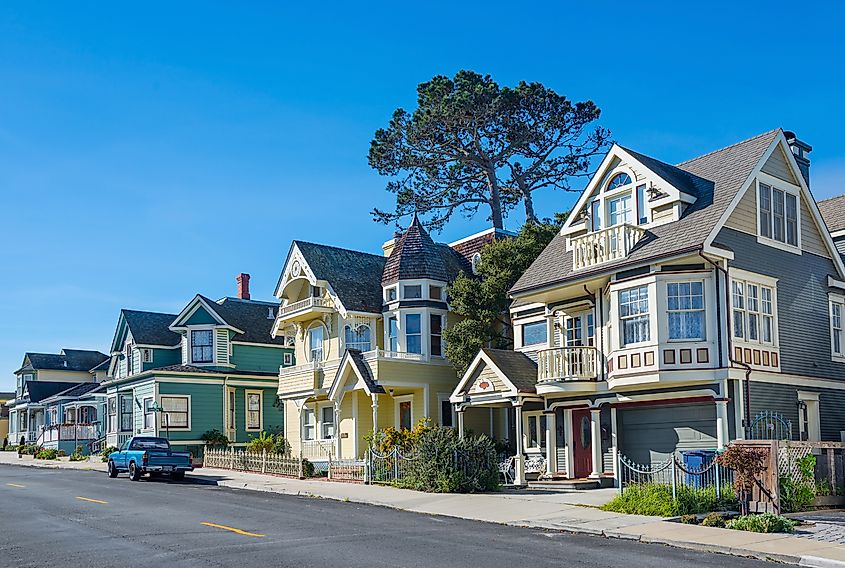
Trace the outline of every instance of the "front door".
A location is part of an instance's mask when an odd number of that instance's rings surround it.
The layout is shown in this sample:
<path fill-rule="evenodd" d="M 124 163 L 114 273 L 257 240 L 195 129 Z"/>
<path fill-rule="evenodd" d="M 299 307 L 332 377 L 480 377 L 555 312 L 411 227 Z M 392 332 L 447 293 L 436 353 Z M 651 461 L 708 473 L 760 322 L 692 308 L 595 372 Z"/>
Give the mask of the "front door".
<path fill-rule="evenodd" d="M 575 478 L 586 478 L 592 473 L 591 426 L 591 419 L 589 409 L 572 410 L 572 415 L 573 423 L 572 427 L 573 461 L 573 474 Z"/>

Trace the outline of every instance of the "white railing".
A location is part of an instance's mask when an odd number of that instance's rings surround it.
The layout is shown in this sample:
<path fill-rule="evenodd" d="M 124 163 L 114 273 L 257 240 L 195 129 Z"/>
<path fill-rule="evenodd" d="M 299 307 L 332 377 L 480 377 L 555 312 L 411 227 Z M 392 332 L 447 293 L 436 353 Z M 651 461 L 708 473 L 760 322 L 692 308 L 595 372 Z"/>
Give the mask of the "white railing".
<path fill-rule="evenodd" d="M 97 439 L 97 433 L 96 426 L 92 424 L 58 424 L 44 427 L 39 439 L 41 443 L 47 442 L 70 441 L 76 440 L 81 441 L 87 441 Z"/>
<path fill-rule="evenodd" d="M 332 440 L 303 440 L 301 443 L 301 455 L 302 457 L 312 461 L 324 461 L 334 456 L 335 450 L 335 442 Z"/>
<path fill-rule="evenodd" d="M 280 379 L 310 371 L 315 371 L 320 369 L 324 366 L 324 362 L 320 361 L 313 361 L 305 364 L 287 367 L 281 366 L 279 374 Z"/>
<path fill-rule="evenodd" d="M 625 224 L 610 227 L 584 235 L 571 238 L 570 245 L 573 251 L 573 269 L 577 270 L 612 261 L 626 258 L 634 246 L 645 233 L 645 230 L 639 227 Z"/>
<path fill-rule="evenodd" d="M 134 435 L 131 433 L 118 433 L 117 438 L 117 446 L 120 447 L 132 437 Z"/>
<path fill-rule="evenodd" d="M 538 382 L 596 380 L 597 370 L 598 350 L 594 347 L 573 346 L 549 349 L 538 352 Z"/>
<path fill-rule="evenodd" d="M 278 314 L 279 319 L 297 312 L 309 310 L 315 308 L 334 308 L 333 304 L 331 300 L 319 297 L 312 297 L 299 301 L 280 307 Z"/>
<path fill-rule="evenodd" d="M 412 361 L 424 361 L 425 357 L 423 354 L 407 352 L 390 351 L 378 349 L 369 352 L 365 354 L 365 358 L 371 360 L 376 358 L 383 359 L 411 360 Z"/>

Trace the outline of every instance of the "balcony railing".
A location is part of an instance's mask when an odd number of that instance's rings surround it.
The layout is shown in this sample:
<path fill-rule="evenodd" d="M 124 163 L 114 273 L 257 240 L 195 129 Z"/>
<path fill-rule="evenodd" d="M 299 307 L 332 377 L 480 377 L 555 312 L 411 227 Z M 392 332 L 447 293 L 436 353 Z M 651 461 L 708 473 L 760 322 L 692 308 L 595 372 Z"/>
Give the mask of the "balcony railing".
<path fill-rule="evenodd" d="M 81 442 L 93 440 L 98 437 L 96 425 L 92 424 L 69 424 L 61 424 L 45 426 L 40 439 L 43 442 L 73 441 L 77 440 Z"/>
<path fill-rule="evenodd" d="M 634 246 L 645 233 L 644 229 L 633 225 L 623 224 L 610 227 L 580 236 L 571 238 L 571 247 L 573 251 L 573 269 L 577 270 L 590 267 L 612 261 L 626 258 Z"/>
<path fill-rule="evenodd" d="M 597 374 L 598 349 L 594 347 L 580 346 L 572 346 L 543 350 L 538 353 L 538 382 L 580 381 L 591 380 L 596 380 Z"/>
<path fill-rule="evenodd" d="M 426 357 L 422 354 L 408 352 L 390 351 L 378 349 L 367 352 L 364 355 L 367 360 L 380 359 L 388 359 L 414 361 L 424 361 Z"/>
<path fill-rule="evenodd" d="M 316 308 L 325 308 L 332 309 L 334 306 L 331 300 L 319 297 L 311 297 L 280 307 L 278 313 L 278 317 L 282 319 L 295 313 L 306 311 Z"/>

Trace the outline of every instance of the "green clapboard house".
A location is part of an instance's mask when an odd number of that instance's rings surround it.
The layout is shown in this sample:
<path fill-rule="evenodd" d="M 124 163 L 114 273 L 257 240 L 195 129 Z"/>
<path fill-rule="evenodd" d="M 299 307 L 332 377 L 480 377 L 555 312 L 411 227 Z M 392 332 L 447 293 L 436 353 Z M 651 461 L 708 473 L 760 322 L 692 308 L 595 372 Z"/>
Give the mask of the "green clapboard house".
<path fill-rule="evenodd" d="M 239 276 L 238 298 L 228 297 L 215 301 L 201 295 L 196 295 L 178 315 L 149 312 L 122 310 L 112 344 L 112 358 L 107 386 L 106 424 L 108 445 L 119 446 L 133 435 L 156 435 L 169 438 L 172 445 L 200 456 L 202 452 L 202 434 L 212 430 L 221 431 L 234 445 L 242 445 L 263 431 L 282 431 L 284 423 L 282 407 L 275 405 L 279 368 L 294 364 L 292 349 L 285 347 L 284 337 L 274 338 L 269 334 L 278 310 L 278 303 L 250 300 L 248 290 L 248 274 Z"/>

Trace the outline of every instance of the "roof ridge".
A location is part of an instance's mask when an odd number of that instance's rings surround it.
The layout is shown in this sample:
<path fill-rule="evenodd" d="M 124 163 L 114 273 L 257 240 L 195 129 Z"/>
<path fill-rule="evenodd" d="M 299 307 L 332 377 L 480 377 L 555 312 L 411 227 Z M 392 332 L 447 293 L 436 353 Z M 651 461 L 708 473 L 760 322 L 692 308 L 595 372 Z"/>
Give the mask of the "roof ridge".
<path fill-rule="evenodd" d="M 385 258 L 382 254 L 378 254 L 372 253 L 330 245 L 301 240 L 294 240 L 291 242 L 298 244 L 304 244 L 321 247 L 348 252 L 370 256 L 378 258 Z"/>
<path fill-rule="evenodd" d="M 729 149 L 752 141 L 782 130 L 783 129 L 779 127 L 759 134 L 738 142 L 729 145 L 706 153 L 696 157 L 686 160 L 674 165 L 682 170 L 682 166 L 689 163 L 706 157 Z"/>
<path fill-rule="evenodd" d="M 819 204 L 831 201 L 845 198 L 845 194 L 840 194 L 842 195 L 839 195 L 820 200 L 817 200 L 817 204 Z"/>
<path fill-rule="evenodd" d="M 127 312 L 147 314 L 151 314 L 167 316 L 173 316 L 174 318 L 179 314 L 173 314 L 164 312 L 160 312 L 145 310 L 140 310 L 124 308 L 121 308 L 121 312 Z"/>

